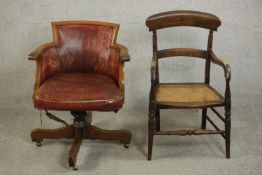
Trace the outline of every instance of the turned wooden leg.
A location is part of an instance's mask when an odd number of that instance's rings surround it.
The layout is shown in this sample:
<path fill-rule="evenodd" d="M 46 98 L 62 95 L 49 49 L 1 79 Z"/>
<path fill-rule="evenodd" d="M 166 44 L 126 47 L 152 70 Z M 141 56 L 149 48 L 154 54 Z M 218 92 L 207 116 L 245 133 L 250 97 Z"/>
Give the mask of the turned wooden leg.
<path fill-rule="evenodd" d="M 202 118 L 201 129 L 206 129 L 206 125 L 207 115 L 207 108 L 203 108 L 205 109 L 202 109 Z"/>
<path fill-rule="evenodd" d="M 72 125 L 68 125 L 61 128 L 55 129 L 36 129 L 31 132 L 31 138 L 33 142 L 40 142 L 44 139 L 50 139 L 67 138 L 73 138 L 74 136 L 74 129 Z"/>
<path fill-rule="evenodd" d="M 76 165 L 76 160 L 80 147 L 80 146 L 82 142 L 82 133 L 83 129 L 81 128 L 75 128 L 74 142 L 73 143 L 69 151 L 69 153 L 68 162 L 70 167 L 75 167 Z"/>
<path fill-rule="evenodd" d="M 231 115 L 230 110 L 225 112 L 225 118 L 226 116 L 225 121 L 225 134 L 226 138 L 225 136 L 226 151 L 226 158 L 228 158 L 229 160 L 230 156 L 230 143 L 231 127 L 231 121 L 230 117 Z"/>
<path fill-rule="evenodd" d="M 153 139 L 155 127 L 155 113 L 153 112 L 149 114 L 148 129 L 148 160 L 151 160 L 152 156 L 152 155 Z"/>
<path fill-rule="evenodd" d="M 126 144 L 130 144 L 132 135 L 130 131 L 126 130 L 105 130 L 91 125 L 87 127 L 86 130 L 85 138 L 88 139 L 94 140 L 95 139 L 108 140 L 112 140 L 119 141 L 121 143 Z"/>
<path fill-rule="evenodd" d="M 160 131 L 160 110 L 161 109 L 157 108 L 156 113 L 156 123 L 155 121 L 156 125 L 156 131 Z"/>
<path fill-rule="evenodd" d="M 226 82 L 225 99 L 225 137 L 226 153 L 226 158 L 230 159 L 230 143 L 231 127 L 231 99 L 230 84 L 229 86 L 230 79 L 227 79 Z"/>

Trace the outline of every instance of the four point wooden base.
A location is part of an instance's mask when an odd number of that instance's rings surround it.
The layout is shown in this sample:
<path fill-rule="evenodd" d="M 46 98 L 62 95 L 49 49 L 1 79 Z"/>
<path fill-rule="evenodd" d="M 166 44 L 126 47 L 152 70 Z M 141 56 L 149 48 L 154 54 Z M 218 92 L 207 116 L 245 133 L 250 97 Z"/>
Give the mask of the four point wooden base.
<path fill-rule="evenodd" d="M 132 135 L 130 131 L 124 130 L 105 130 L 91 125 L 92 115 L 91 117 L 91 112 L 87 112 L 85 116 L 79 116 L 76 122 L 76 118 L 73 125 L 64 126 L 64 127 L 56 129 L 36 129 L 31 132 L 31 138 L 33 142 L 35 142 L 39 143 L 45 139 L 56 139 L 63 138 L 74 139 L 74 141 L 69 151 L 69 156 L 68 158 L 69 166 L 74 168 L 75 170 L 76 165 L 76 161 L 77 155 L 79 151 L 81 143 L 82 143 L 82 139 L 88 139 L 92 140 L 96 139 L 107 140 L 114 140 L 126 145 L 130 143 Z M 79 120 L 80 117 L 80 122 Z"/>

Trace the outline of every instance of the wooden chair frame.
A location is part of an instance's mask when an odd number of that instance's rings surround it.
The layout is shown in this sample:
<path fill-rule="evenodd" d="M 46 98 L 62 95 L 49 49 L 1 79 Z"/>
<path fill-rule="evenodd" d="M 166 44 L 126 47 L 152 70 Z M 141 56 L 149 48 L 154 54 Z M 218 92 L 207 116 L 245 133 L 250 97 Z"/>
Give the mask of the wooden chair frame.
<path fill-rule="evenodd" d="M 230 142 L 231 118 L 230 120 L 231 112 L 231 100 L 230 85 L 231 73 L 229 64 L 225 61 L 217 57 L 212 50 L 213 36 L 213 32 L 217 30 L 221 23 L 217 17 L 211 14 L 193 11 L 171 11 L 153 15 L 147 19 L 146 24 L 153 33 L 153 56 L 151 66 L 151 86 L 149 98 L 149 109 L 148 132 L 148 160 L 151 160 L 152 156 L 153 138 L 154 135 L 181 135 L 179 136 L 192 135 L 217 134 L 222 136 L 225 140 L 226 148 L 226 158 L 230 158 Z M 171 57 L 174 56 L 182 56 L 197 57 L 205 59 L 205 77 L 204 84 L 209 86 L 210 82 L 210 64 L 213 63 L 220 66 L 224 69 L 225 79 L 226 83 L 224 99 L 221 103 L 212 105 L 201 105 L 192 107 L 184 106 L 175 107 L 171 105 L 161 105 L 156 102 L 156 95 L 157 87 L 159 84 L 159 73 L 158 60 L 165 57 Z M 175 27 L 177 26 L 185 26 L 200 27 L 209 29 L 209 34 L 208 38 L 207 51 L 188 48 L 176 48 L 172 49 L 158 50 L 157 43 L 157 32 L 156 30 L 168 27 Z M 197 108 L 202 109 L 202 118 L 201 129 L 194 130 L 160 131 L 160 109 L 171 109 L 173 108 Z M 210 118 L 207 114 L 207 109 L 209 108 L 225 123 L 225 129 L 220 129 Z M 225 118 L 222 117 L 214 107 L 225 107 Z M 214 127 L 214 130 L 206 130 L 206 120 Z"/>

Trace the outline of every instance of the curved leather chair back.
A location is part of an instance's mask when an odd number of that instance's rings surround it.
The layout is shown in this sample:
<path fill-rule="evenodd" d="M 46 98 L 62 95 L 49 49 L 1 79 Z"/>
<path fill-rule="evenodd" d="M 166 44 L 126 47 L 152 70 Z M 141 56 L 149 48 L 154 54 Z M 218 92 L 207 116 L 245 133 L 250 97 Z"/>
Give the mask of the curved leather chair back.
<path fill-rule="evenodd" d="M 111 60 L 116 59 L 115 57 L 111 59 L 110 54 L 111 46 L 115 43 L 118 30 L 119 26 L 118 24 L 98 22 L 86 21 L 69 21 L 61 22 L 53 22 L 52 25 L 54 41 L 58 45 L 57 50 L 57 57 L 59 60 L 60 72 L 92 72 L 103 73 L 108 74 L 108 69 L 115 69 L 119 70 L 118 64 L 115 65 L 114 62 L 119 62 L 119 60 Z"/>

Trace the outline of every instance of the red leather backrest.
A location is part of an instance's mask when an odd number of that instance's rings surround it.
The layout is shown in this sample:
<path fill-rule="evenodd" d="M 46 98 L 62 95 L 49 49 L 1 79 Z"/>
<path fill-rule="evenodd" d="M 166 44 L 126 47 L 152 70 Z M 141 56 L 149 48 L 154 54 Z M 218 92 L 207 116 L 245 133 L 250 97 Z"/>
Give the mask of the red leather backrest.
<path fill-rule="evenodd" d="M 110 50 L 110 46 L 115 42 L 118 29 L 119 26 L 116 24 L 107 23 L 74 21 L 72 22 L 56 22 L 52 23 L 53 28 L 54 40 L 59 46 L 57 51 L 60 64 L 60 72 L 88 72 L 107 73 L 108 66 L 109 62 Z"/>

